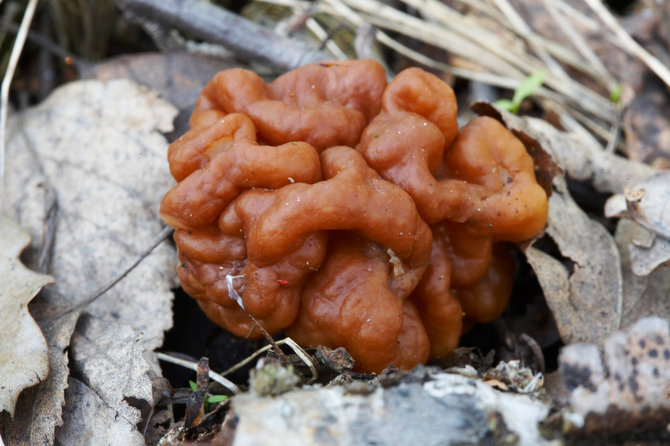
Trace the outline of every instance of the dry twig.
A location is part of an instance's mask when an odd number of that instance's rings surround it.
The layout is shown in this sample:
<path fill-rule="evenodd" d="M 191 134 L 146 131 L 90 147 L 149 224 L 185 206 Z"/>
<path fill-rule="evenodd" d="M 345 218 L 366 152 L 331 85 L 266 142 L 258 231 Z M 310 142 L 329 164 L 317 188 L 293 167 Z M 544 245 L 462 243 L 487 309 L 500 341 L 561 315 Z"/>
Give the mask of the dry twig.
<path fill-rule="evenodd" d="M 206 41 L 220 44 L 233 51 L 239 57 L 252 59 L 283 70 L 289 70 L 308 63 L 329 59 L 333 57 L 317 50 L 300 41 L 281 36 L 268 29 L 206 1 L 198 0 L 115 0 L 120 8 L 133 17 L 154 22 L 189 34 Z"/>
<path fill-rule="evenodd" d="M 312 375 L 308 383 L 314 382 L 318 378 L 318 373 L 314 364 L 307 353 L 294 341 L 288 337 L 275 342 L 278 345 L 288 345 L 296 354 L 309 368 Z M 273 345 L 266 345 L 253 353 L 243 360 L 234 365 L 220 375 L 225 376 L 243 367 L 263 353 L 271 349 Z"/>
<path fill-rule="evenodd" d="M 3 195 L 4 173 L 6 145 L 6 130 L 8 110 L 9 89 L 21 54 L 25 43 L 38 1 L 36 0 L 30 0 L 27 6 L 18 32 L 14 43 L 6 71 L 5 72 L 2 83 L 0 87 L 0 199 Z"/>
<path fill-rule="evenodd" d="M 158 359 L 167 362 L 181 366 L 197 372 L 198 370 L 198 363 L 196 362 L 183 359 L 161 352 L 156 353 Z M 208 374 L 209 378 L 215 381 L 231 391 L 234 394 L 242 392 L 238 386 L 229 380 L 210 369 Z"/>
<path fill-rule="evenodd" d="M 153 240 L 151 244 L 134 259 L 132 263 L 125 268 L 117 276 L 113 278 L 106 284 L 97 290 L 88 297 L 76 305 L 54 314 L 47 314 L 42 318 L 58 318 L 70 313 L 81 310 L 99 298 L 124 278 L 143 260 L 171 234 L 174 229 L 170 227 L 165 227 L 157 237 Z"/>

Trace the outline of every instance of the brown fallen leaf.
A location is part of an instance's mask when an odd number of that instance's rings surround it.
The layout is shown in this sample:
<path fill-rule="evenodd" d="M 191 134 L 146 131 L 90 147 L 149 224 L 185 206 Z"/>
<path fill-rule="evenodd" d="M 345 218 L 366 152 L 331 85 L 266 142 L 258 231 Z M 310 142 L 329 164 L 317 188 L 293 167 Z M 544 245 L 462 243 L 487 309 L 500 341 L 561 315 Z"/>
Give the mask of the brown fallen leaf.
<path fill-rule="evenodd" d="M 0 367 L 0 414 L 6 411 L 13 417 L 17 399 L 21 391 L 45 379 L 48 372 L 47 344 L 37 324 L 28 311 L 28 304 L 44 285 L 53 282 L 52 276 L 36 273 L 23 266 L 19 259 L 19 254 L 30 242 L 30 234 L 9 218 L 0 215 L 0 277 L 4 278 L 0 293 Z"/>
<path fill-rule="evenodd" d="M 161 231 L 162 225 L 156 213 L 163 193 L 172 185 L 165 158 L 167 143 L 161 132 L 170 131 L 176 110 L 154 93 L 129 81 L 116 80 L 108 82 L 88 81 L 72 83 L 58 89 L 42 104 L 9 119 L 3 211 L 13 216 L 33 234 L 33 242 L 25 257 L 30 264 L 36 264 L 51 235 L 53 239 L 49 271 L 57 281 L 31 305 L 49 345 L 50 376 L 29 394 L 21 395 L 14 422 L 3 426 L 2 437 L 12 445 L 35 444 L 52 444 L 55 427 L 61 424 L 61 413 L 68 376 L 67 351 L 79 311 L 64 313 L 94 295 L 99 288 L 127 268 L 134 259 Z M 114 323 L 121 330 L 132 329 L 137 336 L 143 335 L 138 348 L 151 352 L 162 343 L 163 333 L 171 324 L 171 286 L 174 282 L 175 257 L 170 245 L 163 243 L 121 281 L 85 309 L 94 316 Z M 55 208 L 49 197 L 55 197 L 58 211 L 51 221 L 47 210 Z M 91 343 L 104 338 L 102 333 L 91 333 Z M 90 379 L 82 365 L 80 379 Z M 45 223 L 50 221 L 50 232 L 44 233 Z"/>
<path fill-rule="evenodd" d="M 597 342 L 618 329 L 621 321 L 622 301 L 622 276 L 619 263 L 619 253 L 613 238 L 602 225 L 588 217 L 577 205 L 569 194 L 563 177 L 557 177 L 554 181 L 555 188 L 549 202 L 549 214 L 546 232 L 556 243 L 561 253 L 568 261 L 569 267 L 562 261 L 532 247 L 526 250 L 528 261 L 535 271 L 555 320 L 562 339 L 564 343 L 583 342 Z"/>

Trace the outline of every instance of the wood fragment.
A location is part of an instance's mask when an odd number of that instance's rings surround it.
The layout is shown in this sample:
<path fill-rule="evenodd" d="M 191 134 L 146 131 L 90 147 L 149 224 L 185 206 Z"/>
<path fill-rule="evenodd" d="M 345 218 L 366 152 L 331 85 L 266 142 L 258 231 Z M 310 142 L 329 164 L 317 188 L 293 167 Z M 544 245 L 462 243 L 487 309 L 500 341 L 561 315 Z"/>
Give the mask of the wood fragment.
<path fill-rule="evenodd" d="M 209 382 L 209 360 L 204 357 L 198 361 L 196 371 L 197 375 L 196 380 L 196 390 L 192 392 L 186 404 L 184 426 L 188 429 L 198 426 L 202 421 L 204 414 L 204 402 Z"/>
<path fill-rule="evenodd" d="M 3 195 L 5 157 L 6 147 L 5 147 L 8 110 L 9 89 L 20 58 L 37 5 L 38 0 L 30 0 L 27 6 L 9 58 L 0 88 L 0 200 Z"/>
<path fill-rule="evenodd" d="M 268 29 L 217 6 L 212 3 L 199 0 L 116 0 L 117 5 L 123 10 L 137 17 L 146 18 L 186 33 L 209 42 L 218 43 L 234 51 L 239 57 L 254 60 L 274 67 L 282 71 L 286 71 L 308 63 L 331 59 L 331 55 L 317 50 L 298 40 L 281 36 Z"/>

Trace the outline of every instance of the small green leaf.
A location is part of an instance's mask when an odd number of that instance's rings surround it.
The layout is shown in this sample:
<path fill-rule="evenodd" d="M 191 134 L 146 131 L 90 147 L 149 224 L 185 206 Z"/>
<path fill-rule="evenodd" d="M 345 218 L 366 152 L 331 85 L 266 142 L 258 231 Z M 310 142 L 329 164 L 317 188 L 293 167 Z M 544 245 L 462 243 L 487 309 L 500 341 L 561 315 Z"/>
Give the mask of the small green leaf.
<path fill-rule="evenodd" d="M 542 69 L 535 72 L 528 76 L 517 88 L 514 93 L 513 102 L 520 105 L 522 101 L 534 93 L 538 88 L 542 86 L 547 73 L 546 70 Z"/>
<path fill-rule="evenodd" d="M 227 399 L 229 397 L 226 395 L 209 395 L 206 399 L 207 402 L 210 403 L 218 403 L 223 401 Z"/>
<path fill-rule="evenodd" d="M 189 385 L 193 392 L 194 390 L 194 393 L 197 389 L 197 385 L 194 381 L 190 380 L 189 381 Z"/>
<path fill-rule="evenodd" d="M 506 99 L 501 99 L 494 102 L 494 105 L 511 112 L 517 114 L 523 100 L 531 95 L 543 84 L 546 74 L 546 70 L 540 70 L 530 75 L 518 86 L 514 92 L 513 98 L 512 100 Z"/>
<path fill-rule="evenodd" d="M 621 84 L 617 84 L 615 88 L 611 91 L 610 96 L 610 101 L 615 104 L 618 104 L 621 98 L 622 90 L 622 86 Z"/>
<path fill-rule="evenodd" d="M 518 111 L 518 104 L 516 104 L 510 100 L 508 99 L 500 99 L 496 101 L 495 100 L 494 105 L 505 110 L 515 113 Z"/>

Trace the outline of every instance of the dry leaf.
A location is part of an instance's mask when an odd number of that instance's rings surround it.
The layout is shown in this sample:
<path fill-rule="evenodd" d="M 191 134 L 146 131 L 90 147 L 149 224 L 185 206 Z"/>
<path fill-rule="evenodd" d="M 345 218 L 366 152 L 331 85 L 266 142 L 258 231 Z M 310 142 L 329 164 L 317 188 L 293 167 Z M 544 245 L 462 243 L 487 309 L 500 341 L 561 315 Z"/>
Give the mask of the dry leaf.
<path fill-rule="evenodd" d="M 636 231 L 636 237 L 629 240 L 630 244 L 626 249 L 631 257 L 632 269 L 636 275 L 648 275 L 660 266 L 670 262 L 670 209 L 667 205 L 670 200 L 670 172 L 664 172 L 653 176 L 643 182 L 626 189 L 623 194 L 616 194 L 607 201 L 605 211 L 607 217 L 617 217 L 630 218 L 648 230 L 646 231 Z"/>
<path fill-rule="evenodd" d="M 18 445 L 25 446 L 53 444 L 55 426 L 62 424 L 61 418 L 62 406 L 65 402 L 64 393 L 69 373 L 67 358 L 67 350 L 72 330 L 78 315 L 73 313 L 65 316 L 56 321 L 38 321 L 39 325 L 47 341 L 49 358 L 49 376 L 38 385 L 22 392 L 17 403 L 15 416 L 12 422 L 7 421 L 4 425 L 0 426 L 3 430 L 2 437 L 9 445 Z"/>
<path fill-rule="evenodd" d="M 60 444 L 71 446 L 107 445 L 112 446 L 139 446 L 145 444 L 144 438 L 134 425 L 122 417 L 116 418 L 117 412 L 107 405 L 105 401 L 93 390 L 77 379 L 71 377 L 67 380 L 69 387 L 66 392 L 67 401 L 77 402 L 75 406 L 63 414 L 64 425 L 58 432 L 56 438 Z"/>
<path fill-rule="evenodd" d="M 120 326 L 112 321 L 105 321 L 84 313 L 79 320 L 71 341 L 71 368 L 76 376 L 87 377 L 86 385 L 100 397 L 104 403 L 116 412 L 115 418 L 122 418 L 132 425 L 138 424 L 142 419 L 141 410 L 132 406 L 128 402 L 140 403 L 147 407 L 154 407 L 156 403 L 152 393 L 152 376 L 156 376 L 157 372 L 143 356 L 143 347 L 141 338 L 129 326 Z M 64 412 L 75 412 L 79 410 L 79 401 L 69 399 Z"/>
<path fill-rule="evenodd" d="M 649 231 L 630 219 L 623 219 L 618 222 L 615 238 L 621 257 L 621 264 L 623 276 L 623 293 L 622 328 L 632 325 L 639 319 L 650 316 L 657 316 L 670 319 L 670 276 L 670 268 L 659 268 L 649 274 L 639 275 L 634 272 L 633 262 L 641 260 L 630 254 L 638 240 L 649 236 Z M 655 238 L 656 242 L 663 239 Z"/>
<path fill-rule="evenodd" d="M 0 358 L 0 378 L 3 382 L 0 386 L 0 413 L 7 411 L 12 417 L 20 391 L 45 379 L 48 372 L 47 344 L 39 328 L 28 311 L 28 304 L 44 285 L 53 281 L 52 277 L 30 271 L 22 265 L 18 257 L 21 252 L 30 242 L 30 234 L 10 219 L 0 215 L 0 277 L 4 278 L 3 284 L 0 288 Z"/>
<path fill-rule="evenodd" d="M 78 313 L 61 314 L 94 294 L 96 290 L 126 269 L 136 256 L 152 242 L 163 227 L 156 213 L 162 195 L 172 184 L 165 158 L 167 142 L 159 132 L 169 131 L 176 111 L 154 93 L 129 81 L 117 80 L 108 82 L 88 81 L 72 83 L 57 90 L 41 105 L 12 118 L 8 126 L 6 198 L 2 204 L 5 212 L 16 217 L 33 234 L 32 250 L 27 257 L 36 264 L 42 243 L 49 239 L 42 233 L 52 205 L 48 198 L 56 196 L 58 212 L 53 223 L 53 248 L 50 271 L 57 281 L 35 303 L 35 314 L 48 341 L 51 365 L 50 376 L 19 404 L 22 410 L 14 424 L 6 428 L 3 436 L 12 444 L 51 444 L 54 428 L 61 423 L 61 408 L 68 375 L 66 354 Z M 140 346 L 150 352 L 162 343 L 163 333 L 171 324 L 171 286 L 174 282 L 175 257 L 171 247 L 164 243 L 119 283 L 88 307 L 87 311 L 102 319 L 114 321 L 117 327 L 127 326 L 144 335 Z"/>
<path fill-rule="evenodd" d="M 556 243 L 562 255 L 571 262 L 569 267 L 562 262 L 534 248 L 530 248 L 526 252 L 530 264 L 535 271 L 555 320 L 562 339 L 565 343 L 582 342 L 597 342 L 618 329 L 621 319 L 623 293 L 622 288 L 622 276 L 619 264 L 619 253 L 612 237 L 604 227 L 587 216 L 572 199 L 563 178 L 558 177 L 554 180 L 555 188 L 549 202 L 549 214 L 546 232 Z"/>

